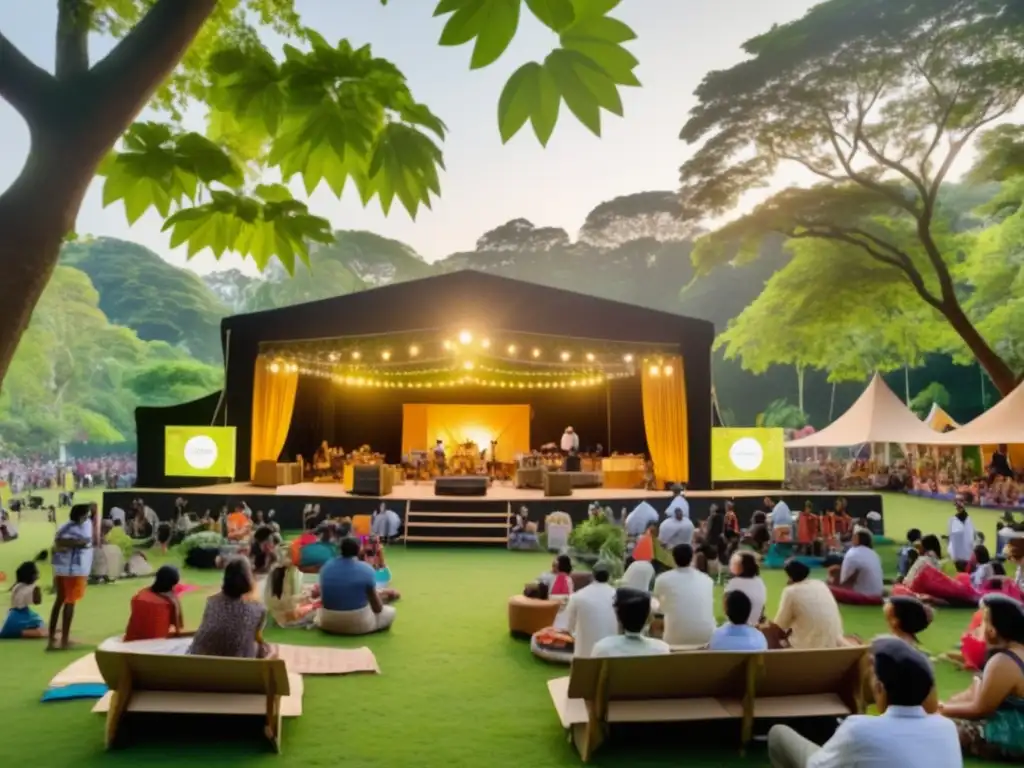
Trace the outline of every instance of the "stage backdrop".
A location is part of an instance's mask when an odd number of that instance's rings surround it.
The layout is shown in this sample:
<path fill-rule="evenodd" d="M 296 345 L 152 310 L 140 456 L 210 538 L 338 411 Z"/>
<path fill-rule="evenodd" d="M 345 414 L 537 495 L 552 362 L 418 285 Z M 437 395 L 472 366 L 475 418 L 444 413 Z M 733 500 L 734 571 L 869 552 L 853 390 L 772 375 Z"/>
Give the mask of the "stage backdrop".
<path fill-rule="evenodd" d="M 414 404 L 403 404 L 402 455 L 418 450 L 430 450 L 438 439 L 442 439 L 449 454 L 458 445 L 468 440 L 474 441 L 480 450 L 489 450 L 491 440 L 497 440 L 497 461 L 512 462 L 517 454 L 530 452 L 530 434 L 531 406 L 515 404 L 502 405 Z"/>

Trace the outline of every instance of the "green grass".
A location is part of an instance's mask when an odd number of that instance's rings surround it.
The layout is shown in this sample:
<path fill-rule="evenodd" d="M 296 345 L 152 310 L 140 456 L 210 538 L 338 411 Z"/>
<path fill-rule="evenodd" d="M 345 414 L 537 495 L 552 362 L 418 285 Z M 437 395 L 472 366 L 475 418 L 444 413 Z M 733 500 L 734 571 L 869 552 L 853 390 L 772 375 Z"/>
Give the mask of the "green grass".
<path fill-rule="evenodd" d="M 506 599 L 548 565 L 548 555 L 480 550 L 428 550 L 391 547 L 387 558 L 403 595 L 392 632 L 361 640 L 329 639 L 314 632 L 269 630 L 268 641 L 351 646 L 370 645 L 383 671 L 380 676 L 306 679 L 303 718 L 285 722 L 282 756 L 270 755 L 254 742 L 188 744 L 169 733 L 124 750 L 104 752 L 102 718 L 89 712 L 93 702 L 41 704 L 39 698 L 51 677 L 77 655 L 45 652 L 38 641 L 2 641 L 0 648 L 0 754 L 47 767 L 202 765 L 333 766 L 450 768 L 485 765 L 493 767 L 579 766 L 579 759 L 561 733 L 544 682 L 566 672 L 533 659 L 526 644 L 507 635 Z M 607 744 L 593 760 L 597 766 L 709 766 L 768 765 L 764 750 L 756 747 L 742 760 L 733 747 L 699 751 L 669 747 L 665 742 L 618 738 Z M 124 630 L 131 595 L 144 585 L 138 580 L 91 588 L 77 614 L 73 635 L 90 645 Z M 910 526 L 942 533 L 950 511 L 949 504 L 891 495 L 885 507 L 888 534 L 898 540 Z M 18 564 L 49 544 L 54 528 L 32 513 L 26 515 L 20 540 L 0 546 L 0 567 L 11 579 Z M 969 611 L 945 610 L 922 639 L 929 651 L 953 649 L 970 616 Z M 880 609 L 849 607 L 843 609 L 846 630 L 868 638 L 885 630 Z M 185 579 L 207 588 L 183 599 L 187 621 L 193 626 L 200 616 L 204 597 L 216 589 L 218 573 L 185 571 Z M 969 676 L 941 663 L 936 670 L 941 694 L 947 696 L 969 684 Z M 769 613 L 774 611 L 785 577 L 777 570 L 764 574 L 769 588 Z M 976 526 L 992 537 L 997 514 L 974 511 Z M 882 552 L 891 571 L 895 560 L 894 546 Z M 49 614 L 48 597 L 41 612 Z"/>

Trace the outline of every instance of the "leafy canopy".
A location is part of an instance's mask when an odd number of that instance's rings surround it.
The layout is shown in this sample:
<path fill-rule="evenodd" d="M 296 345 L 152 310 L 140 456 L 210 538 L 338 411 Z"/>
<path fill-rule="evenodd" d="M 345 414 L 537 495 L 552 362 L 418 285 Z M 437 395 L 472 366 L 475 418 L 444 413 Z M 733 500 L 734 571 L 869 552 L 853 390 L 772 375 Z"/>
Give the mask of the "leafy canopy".
<path fill-rule="evenodd" d="M 155 104 L 175 113 L 191 100 L 209 107 L 206 136 L 170 124 L 145 122 L 134 125 L 102 166 L 104 204 L 123 203 L 130 223 L 152 209 L 164 217 L 172 248 L 186 244 L 190 256 L 209 248 L 218 258 L 228 251 L 251 257 L 262 269 L 276 256 L 290 273 L 298 259 L 308 263 L 309 243 L 332 243 L 330 224 L 293 197 L 289 184 L 295 180 L 307 195 L 324 184 L 339 199 L 350 183 L 365 206 L 376 199 L 387 215 L 396 200 L 413 218 L 441 192 L 440 174 L 444 167 L 441 145 L 448 131 L 443 121 L 415 98 L 404 75 L 391 62 L 374 56 L 369 46 L 353 47 L 346 39 L 332 45 L 318 33 L 302 26 L 290 0 L 236 0 L 222 3 Z M 523 6 L 558 37 L 558 47 L 542 62 L 529 62 L 513 74 L 499 99 L 498 120 L 502 140 L 509 141 L 529 120 L 541 144 L 549 142 L 563 102 L 592 133 L 601 135 L 601 112 L 624 113 L 618 87 L 640 85 L 633 72 L 638 62 L 622 44 L 636 38 L 630 27 L 609 15 L 621 0 L 438 0 L 434 15 L 447 17 L 439 43 L 446 46 L 472 45 L 471 68 L 487 67 L 503 55 L 517 32 Z M 94 24 L 100 29 L 119 34 L 141 18 L 145 4 L 132 0 L 106 0 Z M 272 54 L 247 21 L 246 12 L 289 37 L 279 56 Z M 284 184 L 257 184 L 267 171 L 279 175 Z"/>

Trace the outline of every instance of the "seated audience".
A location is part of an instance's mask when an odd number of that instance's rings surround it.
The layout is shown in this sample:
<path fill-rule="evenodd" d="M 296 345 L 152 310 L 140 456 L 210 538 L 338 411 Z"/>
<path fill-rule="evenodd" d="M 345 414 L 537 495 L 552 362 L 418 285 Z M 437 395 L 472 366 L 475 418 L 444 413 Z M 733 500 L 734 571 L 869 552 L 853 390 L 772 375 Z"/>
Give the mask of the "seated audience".
<path fill-rule="evenodd" d="M 865 530 L 858 530 L 854 537 L 854 546 L 847 551 L 838 570 L 838 574 L 832 573 L 833 582 L 828 585 L 837 602 L 852 604 L 882 604 L 884 592 L 884 580 L 881 559 L 873 548 L 873 535 Z"/>
<path fill-rule="evenodd" d="M 227 516 L 226 523 L 227 529 L 226 536 L 230 541 L 239 543 L 248 541 L 252 533 L 253 526 L 251 518 L 244 503 L 238 503 L 233 512 Z"/>
<path fill-rule="evenodd" d="M 975 590 L 980 592 L 984 590 L 987 582 L 993 577 L 992 561 L 991 556 L 987 548 L 982 544 L 975 546 L 973 552 L 974 568 L 970 574 L 970 581 Z"/>
<path fill-rule="evenodd" d="M 394 607 L 384 605 L 376 589 L 376 577 L 372 566 L 360 560 L 360 544 L 356 539 L 346 538 L 341 542 L 340 556 L 327 563 L 320 571 L 320 589 L 322 604 L 319 616 L 319 627 L 329 634 L 352 635 L 363 635 L 389 629 L 397 615 Z"/>
<path fill-rule="evenodd" d="M 649 562 L 642 560 L 634 560 L 626 569 L 620 582 L 619 586 L 629 587 L 647 592 L 651 592 L 656 575 L 655 567 Z"/>
<path fill-rule="evenodd" d="M 922 536 L 921 531 L 916 528 L 907 531 L 907 543 L 899 550 L 897 564 L 897 579 L 902 580 L 906 575 L 912 563 L 910 558 L 913 551 L 915 559 L 920 553 L 918 549 Z"/>
<path fill-rule="evenodd" d="M 47 628 L 41 616 L 32 609 L 33 605 L 37 606 L 42 604 L 42 591 L 38 584 L 39 570 L 35 561 L 28 561 L 21 564 L 16 571 L 16 582 L 10 591 L 11 597 L 11 605 L 5 620 L 0 630 L 0 639 L 9 639 L 32 638 L 41 639 L 48 636 Z M 42 552 L 41 557 L 45 558 L 46 553 Z"/>
<path fill-rule="evenodd" d="M 730 592 L 737 591 L 743 592 L 751 602 L 751 611 L 748 623 L 753 626 L 759 625 L 764 620 L 764 612 L 767 596 L 766 585 L 761 577 L 757 556 L 752 552 L 736 552 L 730 560 L 729 566 L 732 577 L 726 585 L 725 590 L 726 597 Z"/>
<path fill-rule="evenodd" d="M 777 614 L 772 624 L 788 634 L 788 647 L 800 649 L 819 649 L 840 647 L 844 645 L 842 617 L 837 603 L 828 587 L 824 582 L 808 578 L 810 574 L 809 566 L 795 559 L 789 559 L 783 568 L 789 578 L 788 585 L 783 589 Z"/>
<path fill-rule="evenodd" d="M 768 644 L 765 635 L 755 626 L 750 624 L 753 613 L 751 599 L 743 591 L 735 590 L 725 594 L 725 613 L 728 621 L 713 632 L 708 649 L 714 651 L 768 651 Z"/>
<path fill-rule="evenodd" d="M 631 557 L 627 562 L 627 566 L 634 561 L 642 561 L 649 562 L 658 574 L 668 569 L 668 564 L 662 561 L 665 556 L 665 550 L 658 538 L 658 524 L 656 520 L 649 524 L 647 529 L 636 542 L 631 553 Z"/>
<path fill-rule="evenodd" d="M 659 524 L 660 516 L 656 509 L 646 501 L 642 501 L 626 516 L 624 525 L 627 536 L 631 538 L 637 538 L 643 535 L 652 524 L 655 525 Z"/>
<path fill-rule="evenodd" d="M 753 514 L 751 526 L 747 532 L 747 537 L 754 548 L 758 553 L 763 553 L 771 541 L 772 537 L 768 527 L 766 514 L 762 511 L 758 511 Z"/>
<path fill-rule="evenodd" d="M 589 657 L 595 644 L 602 639 L 616 635 L 618 631 L 618 621 L 615 609 L 615 589 L 609 584 L 610 572 L 606 566 L 599 564 L 593 568 L 593 581 L 570 597 L 565 610 L 565 628 L 574 639 L 574 656 Z"/>
<path fill-rule="evenodd" d="M 271 571 L 265 585 L 264 602 L 270 615 L 278 626 L 282 628 L 309 627 L 315 624 L 318 601 L 314 599 L 318 588 L 307 590 L 303 587 L 302 574 L 298 567 L 282 559 Z"/>
<path fill-rule="evenodd" d="M 266 575 L 276 563 L 278 555 L 277 551 L 280 540 L 273 528 L 268 525 L 260 525 L 255 530 L 252 536 L 252 542 L 250 546 L 249 556 L 253 566 L 254 573 L 258 575 Z"/>
<path fill-rule="evenodd" d="M 329 523 L 321 523 L 316 530 L 319 537 L 315 542 L 303 546 L 300 551 L 300 568 L 311 571 L 317 571 L 337 556 L 337 550 L 335 542 L 335 535 L 336 529 L 334 525 Z"/>
<path fill-rule="evenodd" d="M 955 723 L 964 755 L 990 760 L 1005 760 L 1018 762 L 1024 759 L 1024 609 L 1020 602 L 1003 595 L 993 594 L 984 597 L 982 631 L 990 652 L 980 678 L 975 678 L 970 687 L 940 706 L 940 712 Z"/>
<path fill-rule="evenodd" d="M 174 589 L 180 582 L 179 570 L 169 565 L 164 565 L 157 570 L 152 585 L 141 590 L 132 598 L 130 616 L 123 640 L 127 642 L 142 640 L 160 639 L 182 634 L 184 625 L 182 607 Z"/>
<path fill-rule="evenodd" d="M 971 585 L 957 580 L 957 570 L 953 563 L 941 560 L 941 544 L 937 536 L 930 534 L 923 537 L 921 541 L 922 553 L 914 559 L 902 583 L 893 586 L 892 595 L 913 595 L 927 602 L 934 601 L 963 606 L 976 606 L 980 596 Z"/>
<path fill-rule="evenodd" d="M 275 649 L 263 641 L 262 634 L 268 611 L 263 604 L 250 598 L 255 588 L 255 584 L 250 561 L 243 557 L 234 557 L 225 564 L 221 591 L 207 600 L 202 619 L 187 653 L 194 655 L 245 658 L 273 658 L 276 654 Z"/>
<path fill-rule="evenodd" d="M 600 640 L 594 645 L 591 653 L 592 657 L 614 657 L 660 655 L 671 653 L 669 645 L 664 641 L 644 636 L 643 632 L 650 618 L 651 596 L 645 592 L 624 587 L 616 589 L 614 606 L 616 615 L 623 632 Z"/>
<path fill-rule="evenodd" d="M 885 602 L 883 610 L 886 622 L 893 636 L 898 637 L 916 648 L 919 644 L 919 635 L 929 627 L 933 618 L 933 613 L 931 609 L 916 598 L 911 596 L 892 596 Z"/>
<path fill-rule="evenodd" d="M 90 582 L 113 582 L 124 576 L 125 564 L 124 554 L 121 547 L 109 540 L 114 531 L 115 526 L 113 520 L 103 520 L 101 524 L 100 543 L 95 549 L 90 576 Z"/>
<path fill-rule="evenodd" d="M 543 573 L 533 582 L 527 585 L 524 591 L 524 596 L 540 599 L 548 599 L 557 598 L 566 599 L 573 593 L 573 582 L 571 576 L 573 568 L 571 558 L 563 554 L 556 557 L 552 562 L 550 571 Z"/>
<path fill-rule="evenodd" d="M 962 768 L 963 760 L 959 753 L 955 729 L 941 716 L 932 713 L 936 696 L 933 671 L 926 656 L 898 638 L 882 637 L 872 643 L 874 675 L 872 686 L 875 702 L 882 716 L 854 715 L 846 718 L 824 746 L 819 747 L 787 726 L 779 725 L 770 728 L 768 741 L 769 757 L 773 768 L 852 768 L 856 766 L 899 766 L 903 768 Z"/>
<path fill-rule="evenodd" d="M 713 602 L 714 583 L 711 578 L 692 567 L 694 551 L 691 545 L 683 543 L 676 546 L 671 553 L 677 567 L 656 577 L 653 594 L 658 601 L 665 620 L 664 640 L 671 645 L 687 645 L 702 646 L 708 643 L 716 627 Z"/>
<path fill-rule="evenodd" d="M 371 534 L 385 541 L 391 541 L 398 538 L 402 523 L 400 516 L 394 511 L 387 508 L 385 503 L 382 502 L 378 510 L 373 513 L 371 523 Z"/>

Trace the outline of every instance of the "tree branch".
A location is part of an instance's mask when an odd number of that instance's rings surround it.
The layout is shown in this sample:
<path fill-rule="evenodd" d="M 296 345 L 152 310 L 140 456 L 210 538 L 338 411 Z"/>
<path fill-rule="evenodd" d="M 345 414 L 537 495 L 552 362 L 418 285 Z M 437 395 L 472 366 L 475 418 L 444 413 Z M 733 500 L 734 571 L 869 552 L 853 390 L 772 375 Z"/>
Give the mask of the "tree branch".
<path fill-rule="evenodd" d="M 128 127 L 159 87 L 174 70 L 216 7 L 219 0 L 157 0 L 151 9 L 108 55 L 90 70 L 89 79 L 99 92 L 93 112 L 99 125 L 93 126 L 98 142 L 109 146 Z"/>
<path fill-rule="evenodd" d="M 89 68 L 88 36 L 94 12 L 94 8 L 90 0 L 59 0 L 56 41 L 55 72 L 58 80 L 65 80 L 79 76 L 87 72 Z"/>
<path fill-rule="evenodd" d="M 54 77 L 31 61 L 0 32 L 0 97 L 9 103 L 32 127 L 40 120 L 56 88 L 57 84 Z"/>

